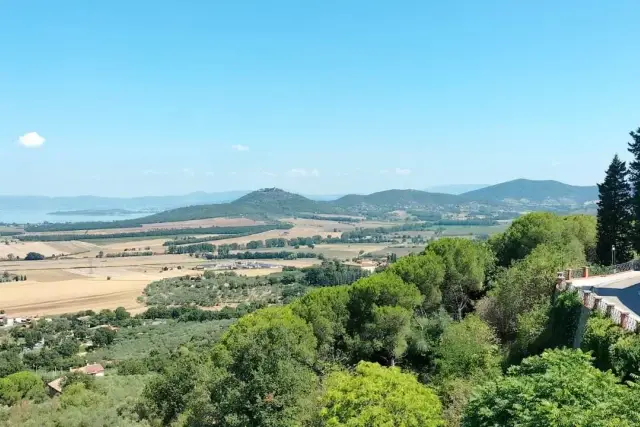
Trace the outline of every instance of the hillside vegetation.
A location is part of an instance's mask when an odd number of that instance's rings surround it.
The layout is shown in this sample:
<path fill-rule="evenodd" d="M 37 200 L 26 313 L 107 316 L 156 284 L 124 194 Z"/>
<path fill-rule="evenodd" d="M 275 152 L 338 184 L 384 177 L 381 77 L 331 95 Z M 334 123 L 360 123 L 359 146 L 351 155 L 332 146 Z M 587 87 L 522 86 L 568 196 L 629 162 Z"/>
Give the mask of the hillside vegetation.
<path fill-rule="evenodd" d="M 384 210 L 389 211 L 397 209 L 409 209 L 418 207 L 442 206 L 459 204 L 468 201 L 463 197 L 449 194 L 439 193 L 433 193 L 416 190 L 388 190 L 365 195 L 346 195 L 331 203 L 335 206 L 350 211 L 357 211 Z"/>
<path fill-rule="evenodd" d="M 299 215 L 309 218 L 320 214 L 349 215 L 368 215 L 379 216 L 395 210 L 419 210 L 445 212 L 457 212 L 461 206 L 467 206 L 471 203 L 482 204 L 489 210 L 502 211 L 506 206 L 505 201 L 517 201 L 520 207 L 548 208 L 552 206 L 561 206 L 574 207 L 596 199 L 595 187 L 576 187 L 554 181 L 534 181 L 521 179 L 504 183 L 459 195 L 426 192 L 417 190 L 390 190 L 364 195 L 347 195 L 333 201 L 317 201 L 276 188 L 263 189 L 249 193 L 229 203 L 195 205 L 173 209 L 136 219 L 106 222 L 89 222 L 81 223 L 28 225 L 25 230 L 30 232 L 139 227 L 146 224 L 226 217 L 244 217 L 256 219 L 274 219 Z"/>

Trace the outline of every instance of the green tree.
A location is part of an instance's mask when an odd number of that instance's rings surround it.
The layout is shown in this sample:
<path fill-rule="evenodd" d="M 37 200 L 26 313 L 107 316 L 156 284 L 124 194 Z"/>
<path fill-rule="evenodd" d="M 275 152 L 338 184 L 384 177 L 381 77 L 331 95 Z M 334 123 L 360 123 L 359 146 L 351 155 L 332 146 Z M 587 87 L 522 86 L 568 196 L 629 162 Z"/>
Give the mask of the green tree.
<path fill-rule="evenodd" d="M 221 370 L 208 385 L 212 404 L 202 404 L 192 410 L 193 419 L 207 418 L 214 419 L 219 426 L 237 427 L 253 425 L 269 427 L 296 426 L 309 417 L 317 384 L 317 379 L 312 367 L 316 359 L 316 340 L 310 326 L 287 307 L 274 307 L 260 310 L 243 317 L 228 330 L 214 350 L 213 362 Z"/>
<path fill-rule="evenodd" d="M 85 383 L 78 382 L 67 386 L 60 397 L 60 403 L 61 407 L 66 409 L 74 407 L 86 410 L 103 404 L 101 394 L 86 387 Z"/>
<path fill-rule="evenodd" d="M 437 310 L 442 300 L 441 287 L 442 289 L 445 276 L 445 267 L 441 258 L 432 252 L 421 255 L 411 255 L 401 258 L 390 266 L 388 270 L 397 275 L 405 282 L 416 286 L 424 297 L 423 307 L 428 311 L 432 311 Z"/>
<path fill-rule="evenodd" d="M 444 331 L 453 321 L 447 312 L 442 308 L 437 312 L 424 317 L 415 316 L 411 323 L 411 331 L 407 340 L 408 344 L 407 352 L 404 358 L 405 363 L 421 375 L 421 380 L 430 381 L 432 376 L 436 370 L 435 360 L 440 343 L 440 337 Z"/>
<path fill-rule="evenodd" d="M 459 425 L 463 409 L 472 393 L 473 387 L 488 380 L 499 376 L 501 359 L 499 352 L 498 341 L 490 327 L 475 315 L 469 315 L 460 322 L 453 322 L 445 327 L 440 338 L 439 344 L 436 349 L 436 368 L 433 380 L 443 401 L 445 418 L 448 426 L 455 426 Z"/>
<path fill-rule="evenodd" d="M 420 384 L 413 375 L 401 372 L 398 368 L 385 368 L 375 363 L 359 362 L 353 374 L 340 371 L 330 375 L 326 382 L 326 392 L 322 399 L 322 408 L 319 415 L 321 425 L 336 427 L 432 427 L 444 425 L 441 413 L 441 404 L 433 391 Z"/>
<path fill-rule="evenodd" d="M 133 358 L 131 359 L 125 360 L 118 363 L 117 367 L 118 371 L 118 375 L 143 375 L 148 372 L 148 368 L 144 361 L 137 359 Z"/>
<path fill-rule="evenodd" d="M 640 253 L 640 126 L 635 132 L 631 130 L 630 135 L 632 140 L 628 145 L 628 151 L 632 154 L 634 158 L 629 164 L 629 179 L 632 190 L 632 199 L 631 203 L 632 207 L 633 222 L 632 245 L 634 249 L 637 253 Z"/>
<path fill-rule="evenodd" d="M 640 412 L 636 411 L 640 397 L 638 387 L 633 384 L 629 386 L 621 384 L 615 376 L 609 372 L 603 372 L 592 366 L 590 356 L 579 350 L 566 350 L 549 350 L 540 355 L 524 359 L 520 365 L 510 367 L 504 377 L 482 386 L 470 401 L 463 419 L 463 426 L 468 427 L 511 426 L 526 427 L 549 426 L 565 427 L 582 426 L 586 427 L 607 426 L 631 426 L 640 424 Z"/>
<path fill-rule="evenodd" d="M 35 374 L 27 371 L 20 371 L 12 374 L 0 379 L 0 404 L 11 406 L 18 403 L 23 400 L 30 400 L 38 402 L 43 400 L 45 396 L 44 384 L 41 378 Z"/>
<path fill-rule="evenodd" d="M 8 350 L 0 352 L 0 378 L 5 377 L 14 373 L 21 371 L 25 368 L 21 357 L 19 351 L 13 350 Z"/>
<path fill-rule="evenodd" d="M 438 368 L 438 375 L 444 378 L 452 377 L 471 378 L 480 376 L 486 378 L 496 376 L 500 371 L 500 359 L 498 341 L 491 328 L 476 315 L 470 315 L 460 322 L 453 322 L 445 328 L 441 336 L 436 361 Z"/>
<path fill-rule="evenodd" d="M 126 311 L 127 310 L 123 307 L 117 307 L 115 311 L 114 312 L 116 321 L 120 321 L 125 320 L 130 318 L 130 313 Z"/>
<path fill-rule="evenodd" d="M 94 331 L 92 342 L 94 346 L 99 347 L 104 347 L 110 345 L 114 340 L 116 335 L 116 331 L 108 328 L 99 328 Z"/>
<path fill-rule="evenodd" d="M 36 344 L 43 338 L 43 333 L 39 330 L 30 329 L 30 330 L 25 331 L 23 338 L 24 338 L 25 342 L 25 346 L 30 349 L 33 349 Z"/>
<path fill-rule="evenodd" d="M 344 350 L 347 321 L 349 317 L 347 306 L 349 298 L 349 288 L 345 286 L 336 286 L 313 290 L 291 304 L 292 311 L 307 322 L 312 328 L 317 341 L 318 353 L 320 357 L 330 359 L 338 359 Z"/>
<path fill-rule="evenodd" d="M 74 340 L 70 338 L 65 338 L 58 343 L 55 347 L 55 349 L 61 356 L 66 357 L 70 357 L 78 353 L 79 349 L 79 344 Z"/>
<path fill-rule="evenodd" d="M 631 189 L 627 179 L 627 170 L 625 162 L 621 161 L 616 154 L 608 169 L 604 182 L 598 185 L 600 198 L 598 205 L 597 221 L 598 219 L 596 253 L 599 264 L 608 265 L 612 263 L 612 247 L 615 247 L 615 263 L 622 263 L 628 261 L 632 258 L 632 204 Z"/>
<path fill-rule="evenodd" d="M 541 305 L 548 305 L 554 292 L 556 273 L 570 266 L 581 265 L 585 262 L 583 248 L 574 241 L 568 245 L 557 244 L 553 245 L 545 244 L 538 245 L 526 258 L 515 262 L 511 268 L 501 270 L 496 276 L 492 283 L 492 288 L 487 297 L 478 307 L 478 311 L 482 318 L 494 327 L 501 338 L 505 340 L 512 340 L 516 337 L 518 317 Z"/>
<path fill-rule="evenodd" d="M 482 291 L 487 272 L 493 267 L 494 259 L 492 254 L 484 244 L 465 239 L 453 238 L 446 238 L 435 241 L 427 246 L 425 254 L 435 254 L 441 258 L 445 267 L 444 279 L 441 291 L 444 305 L 448 312 L 455 316 L 458 320 L 462 319 L 463 315 L 470 307 L 474 294 Z"/>
<path fill-rule="evenodd" d="M 385 272 L 361 279 L 351 286 L 348 305 L 349 314 L 348 329 L 350 336 L 350 347 L 355 360 L 364 359 L 380 361 L 393 366 L 397 360 L 407 348 L 407 341 L 410 331 L 410 320 L 414 309 L 422 303 L 423 298 L 415 285 L 403 282 L 401 278 L 389 272 Z"/>
<path fill-rule="evenodd" d="M 580 214 L 578 215 L 569 215 L 561 217 L 564 227 L 562 237 L 563 243 L 568 244 L 574 239 L 580 242 L 584 249 L 585 257 L 588 262 L 596 262 L 596 254 L 595 250 L 596 246 L 596 241 L 597 219 L 592 215 L 588 215 Z"/>
<path fill-rule="evenodd" d="M 24 259 L 27 260 L 43 260 L 46 258 L 42 254 L 34 252 L 29 252 L 25 257 Z"/>
<path fill-rule="evenodd" d="M 634 332 L 623 336 L 614 343 L 609 349 L 611 362 L 615 373 L 622 378 L 626 380 L 636 378 L 640 375 L 640 336 Z"/>
<path fill-rule="evenodd" d="M 188 405 L 192 403 L 194 396 L 194 391 L 199 383 L 209 380 L 208 376 L 210 364 L 206 357 L 183 351 L 164 369 L 163 375 L 152 378 L 143 391 L 143 396 L 152 416 L 160 420 L 163 425 L 168 425 L 187 409 Z"/>
<path fill-rule="evenodd" d="M 515 260 L 523 259 L 539 245 L 545 243 L 549 244 L 561 242 L 563 226 L 558 216 L 547 212 L 535 212 L 520 217 L 513 221 L 509 227 L 505 232 L 489 240 L 497 258 L 498 264 L 507 268 Z"/>

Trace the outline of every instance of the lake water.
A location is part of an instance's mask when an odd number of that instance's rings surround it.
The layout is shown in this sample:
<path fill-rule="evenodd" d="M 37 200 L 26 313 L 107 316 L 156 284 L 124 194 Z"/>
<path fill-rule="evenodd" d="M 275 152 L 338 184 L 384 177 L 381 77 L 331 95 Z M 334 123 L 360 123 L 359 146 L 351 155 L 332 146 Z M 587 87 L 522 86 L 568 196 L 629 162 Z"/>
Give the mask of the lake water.
<path fill-rule="evenodd" d="M 84 215 L 51 215 L 46 211 L 0 210 L 0 223 L 17 223 L 21 224 L 30 223 L 55 222 L 76 222 L 99 221 L 111 221 L 131 219 L 137 218 L 150 215 L 150 213 L 141 213 L 122 215 L 106 215 L 102 216 Z"/>

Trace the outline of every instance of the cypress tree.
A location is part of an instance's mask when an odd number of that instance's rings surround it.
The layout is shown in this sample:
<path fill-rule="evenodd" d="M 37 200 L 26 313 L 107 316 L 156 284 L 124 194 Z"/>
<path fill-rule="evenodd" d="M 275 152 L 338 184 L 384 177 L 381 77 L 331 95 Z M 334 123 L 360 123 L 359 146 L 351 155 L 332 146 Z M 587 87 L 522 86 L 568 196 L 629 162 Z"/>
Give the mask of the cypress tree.
<path fill-rule="evenodd" d="M 636 252 L 640 253 L 640 127 L 635 132 L 631 131 L 632 142 L 629 142 L 628 146 L 628 150 L 635 158 L 629 163 L 629 180 L 631 184 L 632 197 L 633 230 L 631 239 L 633 247 Z"/>
<path fill-rule="evenodd" d="M 596 253 L 600 264 L 607 265 L 611 264 L 612 256 L 612 246 L 615 246 L 615 256 L 616 263 L 622 263 L 630 260 L 633 256 L 631 239 L 632 231 L 632 197 L 630 184 L 626 180 L 628 174 L 625 162 L 621 161 L 616 154 L 607 171 L 604 182 L 598 185 L 600 199 L 598 203 L 597 221 L 597 240 Z"/>

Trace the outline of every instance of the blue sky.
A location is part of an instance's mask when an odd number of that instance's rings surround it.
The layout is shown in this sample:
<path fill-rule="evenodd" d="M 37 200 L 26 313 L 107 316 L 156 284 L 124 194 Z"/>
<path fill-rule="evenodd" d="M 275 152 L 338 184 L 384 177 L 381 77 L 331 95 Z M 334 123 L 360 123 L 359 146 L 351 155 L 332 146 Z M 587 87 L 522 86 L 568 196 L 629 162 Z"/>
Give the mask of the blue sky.
<path fill-rule="evenodd" d="M 153 1 L 0 1 L 0 190 L 0 194 L 79 195 L 86 194 L 127 196 L 246 189 L 274 186 L 311 194 L 367 192 L 390 188 L 423 188 L 445 184 L 492 183 L 516 178 L 551 179 L 586 185 L 600 181 L 615 151 L 626 157 L 627 132 L 640 126 L 640 2 L 636 1 L 414 1 Z"/>

